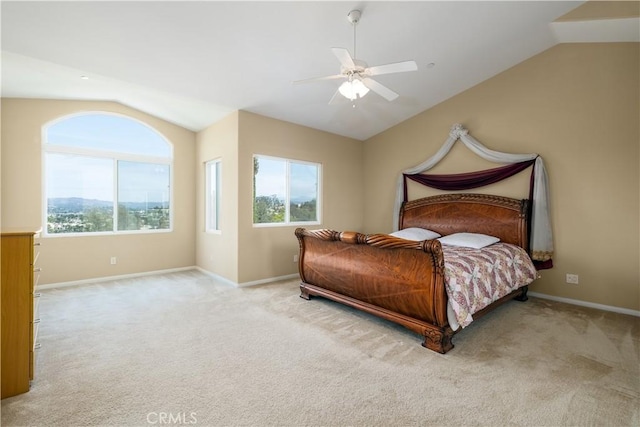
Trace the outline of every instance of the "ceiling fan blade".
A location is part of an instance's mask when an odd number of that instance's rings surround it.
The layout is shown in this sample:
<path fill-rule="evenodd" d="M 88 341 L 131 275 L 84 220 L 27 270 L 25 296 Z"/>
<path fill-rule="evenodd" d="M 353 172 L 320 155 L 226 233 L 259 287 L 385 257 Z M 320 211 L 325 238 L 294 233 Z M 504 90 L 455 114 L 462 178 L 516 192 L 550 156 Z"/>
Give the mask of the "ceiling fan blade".
<path fill-rule="evenodd" d="M 341 78 L 345 78 L 345 76 L 341 74 L 337 74 L 339 75 L 333 75 L 321 77 L 318 77 L 306 79 L 294 81 L 291 83 L 296 84 L 309 83 L 318 81 L 331 80 Z"/>
<path fill-rule="evenodd" d="M 389 101 L 395 100 L 399 95 L 390 89 L 374 80 L 370 78 L 363 78 L 362 80 L 364 85 L 371 90 L 377 93 Z"/>
<path fill-rule="evenodd" d="M 332 51 L 336 57 L 337 57 L 341 64 L 344 68 L 351 69 L 355 68 L 355 64 L 348 50 L 344 48 L 332 48 Z"/>
<path fill-rule="evenodd" d="M 329 102 L 329 105 L 334 105 L 342 103 L 344 103 L 346 100 L 339 91 L 340 90 L 336 90 L 336 91 L 332 97 Z"/>
<path fill-rule="evenodd" d="M 417 65 L 415 61 L 403 61 L 405 62 L 400 62 L 377 66 L 370 67 L 366 69 L 366 74 L 372 76 L 393 73 L 413 71 L 417 71 Z"/>

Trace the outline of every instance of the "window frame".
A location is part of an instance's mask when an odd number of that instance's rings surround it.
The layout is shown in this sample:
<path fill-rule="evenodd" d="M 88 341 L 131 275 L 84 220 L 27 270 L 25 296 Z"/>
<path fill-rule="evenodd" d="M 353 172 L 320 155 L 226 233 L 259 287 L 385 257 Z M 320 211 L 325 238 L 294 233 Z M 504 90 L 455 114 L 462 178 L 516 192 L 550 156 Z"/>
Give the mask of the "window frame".
<path fill-rule="evenodd" d="M 322 190 L 323 164 L 319 162 L 286 158 L 259 154 L 252 154 L 252 175 L 253 173 L 253 165 L 256 158 L 262 158 L 270 160 L 281 161 L 285 162 L 286 166 L 285 186 L 286 190 L 285 201 L 285 221 L 274 223 L 255 223 L 253 217 L 256 195 L 253 188 L 251 194 L 251 221 L 254 228 L 279 227 L 304 226 L 311 225 L 320 225 L 322 222 Z M 291 163 L 316 166 L 317 170 L 316 195 L 316 221 L 290 221 L 290 198 L 291 188 L 290 184 L 291 172 Z"/>
<path fill-rule="evenodd" d="M 222 176 L 222 158 L 217 158 L 205 162 L 205 213 L 205 232 L 212 234 L 221 234 L 220 219 L 221 213 L 220 208 L 221 204 L 222 184 L 221 186 Z M 211 214 L 210 216 L 211 203 L 210 199 L 211 195 L 211 179 L 212 169 L 215 170 L 216 183 L 215 210 L 215 227 L 211 227 Z"/>
<path fill-rule="evenodd" d="M 43 218 L 42 237 L 50 238 L 67 237 L 88 237 L 139 234 L 152 234 L 173 232 L 174 218 L 174 146 L 161 132 L 141 120 L 122 114 L 103 111 L 88 111 L 63 116 L 45 124 L 42 128 L 41 142 L 42 140 L 41 161 L 42 183 L 42 212 Z M 47 181 L 47 153 L 73 155 L 88 158 L 98 158 L 112 160 L 113 181 L 112 187 L 113 195 L 113 227 L 111 231 L 86 232 L 51 233 L 48 230 L 48 197 L 49 189 Z M 163 229 L 118 230 L 118 161 L 124 161 L 142 163 L 168 165 L 169 169 L 169 227 Z M 48 140 L 48 130 L 54 125 L 63 121 L 86 115 L 99 115 L 120 117 L 134 122 L 149 129 L 165 142 L 169 148 L 169 157 L 127 153 L 116 151 L 50 144 Z"/>

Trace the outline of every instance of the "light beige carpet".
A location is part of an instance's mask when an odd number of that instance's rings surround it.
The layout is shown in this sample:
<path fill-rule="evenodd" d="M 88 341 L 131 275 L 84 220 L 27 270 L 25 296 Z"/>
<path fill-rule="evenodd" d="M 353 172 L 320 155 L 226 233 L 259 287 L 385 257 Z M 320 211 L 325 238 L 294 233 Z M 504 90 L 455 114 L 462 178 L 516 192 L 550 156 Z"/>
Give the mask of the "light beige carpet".
<path fill-rule="evenodd" d="M 527 303 L 510 302 L 454 336 L 455 349 L 443 356 L 420 347 L 421 338 L 399 326 L 320 298 L 307 301 L 300 299 L 297 280 L 242 289 L 225 286 L 194 270 L 180 273 L 45 291 L 41 303 L 40 349 L 35 380 L 29 393 L 2 400 L 2 426 L 158 425 L 245 426 L 399 426 L 530 425 L 534 426 L 585 425 L 636 426 L 640 423 L 639 404 L 640 319 L 633 317 L 531 298 Z"/>

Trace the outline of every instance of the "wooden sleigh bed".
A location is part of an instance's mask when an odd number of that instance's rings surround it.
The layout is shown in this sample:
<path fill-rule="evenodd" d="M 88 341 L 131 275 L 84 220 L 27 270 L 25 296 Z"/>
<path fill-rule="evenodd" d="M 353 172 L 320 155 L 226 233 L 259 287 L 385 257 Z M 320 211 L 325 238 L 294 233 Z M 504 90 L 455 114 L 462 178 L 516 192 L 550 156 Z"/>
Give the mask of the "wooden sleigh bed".
<path fill-rule="evenodd" d="M 452 338 L 455 333 L 447 317 L 448 296 L 445 286 L 445 265 L 442 246 L 439 240 L 412 241 L 385 234 L 363 234 L 349 231 L 309 230 L 298 228 L 295 233 L 300 245 L 299 266 L 301 297 L 321 296 L 400 324 L 424 337 L 423 346 L 440 353 L 445 353 L 453 348 Z M 436 196 L 406 202 L 401 206 L 399 229 L 414 227 L 430 229 L 444 236 L 461 232 L 480 233 L 498 237 L 500 241 L 528 249 L 528 201 L 489 195 L 456 193 Z M 476 319 L 511 299 L 526 301 L 528 286 L 524 285 L 493 302 L 472 316 Z"/>

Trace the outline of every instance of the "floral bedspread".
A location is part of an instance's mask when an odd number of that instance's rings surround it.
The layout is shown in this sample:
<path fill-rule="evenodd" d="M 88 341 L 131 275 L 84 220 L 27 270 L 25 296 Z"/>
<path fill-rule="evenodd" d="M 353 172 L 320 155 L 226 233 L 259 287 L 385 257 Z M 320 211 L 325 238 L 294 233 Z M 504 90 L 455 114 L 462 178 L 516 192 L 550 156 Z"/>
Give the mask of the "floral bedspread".
<path fill-rule="evenodd" d="M 537 276 L 536 270 L 526 251 L 518 246 L 499 242 L 480 249 L 442 245 L 445 265 L 445 284 L 451 306 L 461 327 L 467 326 L 472 322 L 474 313 L 515 290 L 532 282 Z"/>

